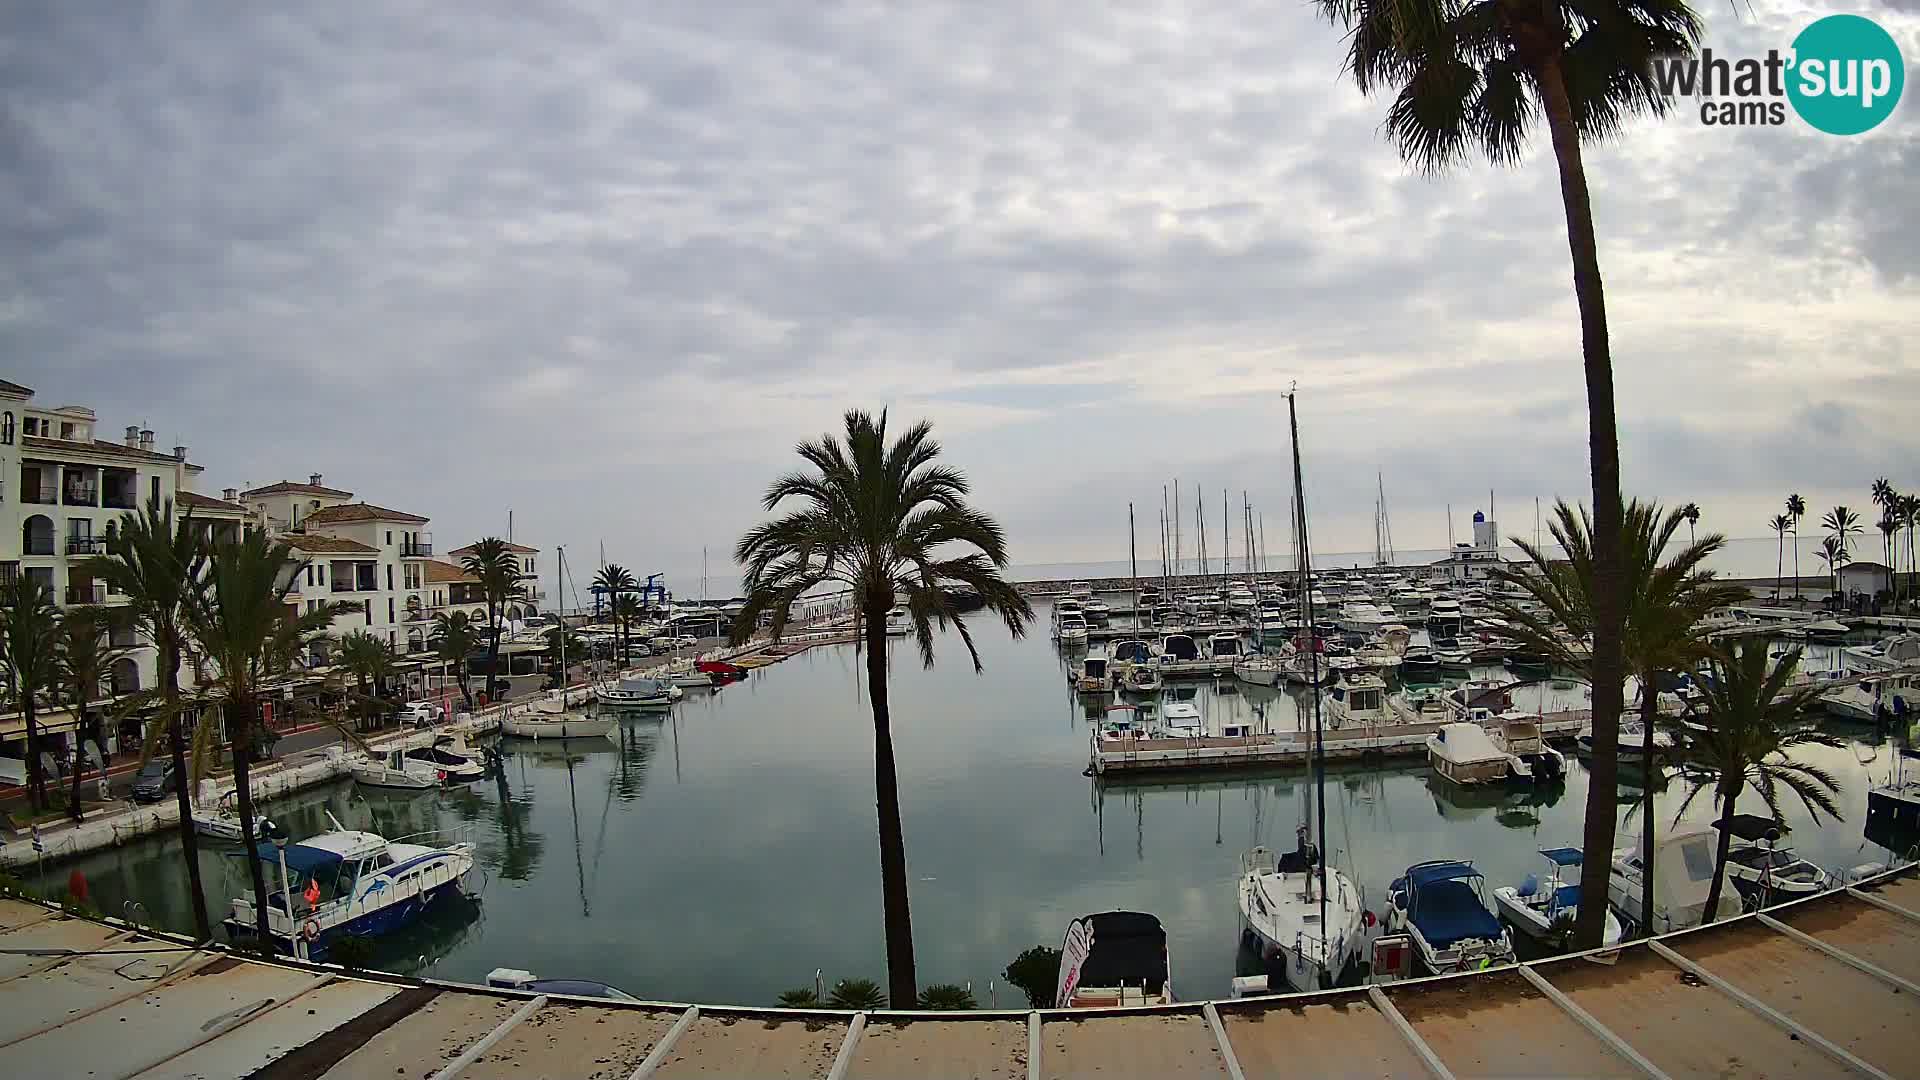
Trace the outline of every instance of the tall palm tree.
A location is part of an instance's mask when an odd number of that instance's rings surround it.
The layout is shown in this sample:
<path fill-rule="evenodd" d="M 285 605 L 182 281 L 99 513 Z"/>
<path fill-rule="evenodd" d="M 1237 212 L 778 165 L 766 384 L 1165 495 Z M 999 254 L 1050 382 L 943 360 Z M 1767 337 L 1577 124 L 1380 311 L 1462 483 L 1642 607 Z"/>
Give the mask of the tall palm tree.
<path fill-rule="evenodd" d="M 1624 555 L 1618 546 L 1623 515 L 1610 345 L 1593 215 L 1581 143 L 1612 135 L 1635 113 L 1663 114 L 1668 103 L 1655 82 L 1653 58 L 1692 53 L 1702 26 L 1683 0 L 1603 0 L 1597 5 L 1503 0 L 1314 0 L 1321 12 L 1348 33 L 1347 67 L 1362 93 L 1398 88 L 1385 123 L 1403 158 L 1431 173 L 1476 154 L 1502 165 L 1519 161 L 1534 125 L 1544 118 L 1557 164 L 1580 320 L 1588 410 L 1595 533 L 1595 616 L 1593 648 L 1596 716 L 1612 716 L 1621 709 Z M 1596 725 L 1594 783 L 1590 794 L 1585 844 L 1590 863 L 1612 845 L 1616 730 L 1612 724 Z M 1603 924 L 1583 917 L 1582 945 L 1598 946 Z"/>
<path fill-rule="evenodd" d="M 1800 574 L 1798 566 L 1798 537 L 1797 528 L 1799 520 L 1807 514 L 1807 504 L 1799 493 L 1791 493 L 1785 501 L 1785 511 L 1792 521 L 1792 531 L 1795 547 L 1796 588 L 1795 598 L 1800 599 Z"/>
<path fill-rule="evenodd" d="M 1791 519 L 1785 514 L 1774 515 L 1768 526 L 1776 532 L 1777 540 L 1776 586 L 1774 596 L 1776 603 L 1782 598 L 1782 581 L 1784 570 L 1784 544 L 1787 531 L 1792 527 Z"/>
<path fill-rule="evenodd" d="M 1689 502 L 1682 507 L 1679 513 L 1686 520 L 1689 530 L 1689 539 L 1690 543 L 1695 539 L 1694 531 L 1701 516 L 1701 510 L 1697 503 Z"/>
<path fill-rule="evenodd" d="M 207 565 L 207 589 L 185 613 L 188 633 L 212 663 L 212 677 L 202 689 L 222 707 L 230 743 L 241 836 L 255 836 L 255 814 L 249 779 L 254 740 L 261 714 L 261 685 L 290 669 L 308 641 L 323 633 L 335 617 L 359 609 L 349 602 L 322 602 L 303 614 L 288 598 L 306 564 L 289 546 L 255 530 L 239 541 L 215 546 Z M 268 930 L 267 890 L 260 858 L 248 858 L 259 945 L 265 949 L 272 940 Z"/>
<path fill-rule="evenodd" d="M 605 596 L 610 611 L 620 596 L 633 592 L 637 587 L 637 582 L 633 574 L 618 563 L 605 565 L 591 582 L 596 596 L 596 607 L 600 606 L 598 597 Z M 623 652 L 630 652 L 625 624 L 622 620 L 620 634 Z"/>
<path fill-rule="evenodd" d="M 202 599 L 207 551 L 189 508 L 176 516 L 173 502 L 149 499 L 140 510 L 123 514 L 109 536 L 107 554 L 87 561 L 87 573 L 126 599 L 120 609 L 156 649 L 159 709 L 153 723 L 165 733 L 176 782 L 177 829 L 187 873 L 198 941 L 211 940 L 212 928 L 204 895 L 188 778 L 186 704 L 181 693 L 180 670 L 187 651 L 185 614 Z"/>
<path fill-rule="evenodd" d="M 889 444 L 885 411 L 877 419 L 856 409 L 844 415 L 844 439 L 829 434 L 796 447 L 811 470 L 789 473 L 771 484 L 762 503 L 769 512 L 790 498 L 803 505 L 748 531 L 736 545 L 735 561 L 744 567 L 745 607 L 732 624 L 731 639 L 740 644 L 755 632 L 761 613 L 770 613 L 773 638 L 782 636 L 796 601 L 823 585 L 839 584 L 850 590 L 863 639 L 875 738 L 875 782 L 890 1000 L 912 1001 L 917 999 L 907 875 L 891 729 L 885 626 L 887 612 L 904 596 L 923 665 L 933 665 L 935 627 L 954 625 L 978 672 L 982 667 L 967 624 L 957 613 L 954 597 L 963 590 L 976 594 L 1017 638 L 1033 615 L 1027 602 L 1001 574 L 1009 556 L 999 523 L 967 502 L 969 483 L 959 470 L 935 463 L 941 451 L 925 421 L 914 425 Z"/>
<path fill-rule="evenodd" d="M 59 676 L 58 639 L 60 616 L 52 601 L 50 590 L 40 580 L 17 571 L 0 584 L 0 602 L 5 608 L 0 614 L 0 670 L 4 671 L 14 708 L 23 717 L 26 739 L 28 793 L 32 808 L 37 811 L 49 805 L 40 747 L 39 700 L 53 691 Z"/>
<path fill-rule="evenodd" d="M 1833 583 L 1833 589 L 1837 592 L 1839 588 L 1838 572 L 1846 561 L 1845 548 L 1836 536 L 1823 537 L 1821 548 L 1815 552 L 1816 557 L 1826 564 L 1828 576 Z"/>
<path fill-rule="evenodd" d="M 1889 573 L 1889 583 L 1890 589 L 1896 576 L 1895 569 L 1896 536 L 1902 526 L 1896 509 L 1890 506 L 1884 510 L 1875 527 L 1883 534 L 1883 551 Z"/>
<path fill-rule="evenodd" d="M 60 621 L 56 644 L 59 691 L 74 715 L 73 766 L 68 814 L 76 821 L 81 820 L 82 775 L 85 767 L 84 744 L 90 737 L 100 751 L 100 759 L 104 766 L 105 754 L 100 721 L 101 690 L 111 666 L 125 651 L 108 645 L 109 610 L 87 606 L 70 609 Z"/>
<path fill-rule="evenodd" d="M 443 611 L 435 614 L 430 638 L 439 659 L 448 665 L 454 673 L 468 711 L 472 711 L 473 707 L 468 661 L 479 643 L 479 634 L 466 611 L 447 612 Z"/>
<path fill-rule="evenodd" d="M 631 592 L 615 594 L 610 604 L 610 612 L 617 621 L 622 645 L 624 663 L 631 664 L 632 660 L 631 645 L 631 627 L 643 619 L 646 612 L 641 598 Z"/>
<path fill-rule="evenodd" d="M 396 667 L 392 653 L 386 642 L 364 631 L 353 631 L 338 639 L 334 662 L 355 677 L 358 700 L 354 711 L 363 719 L 376 714 L 380 706 L 376 696 L 383 691 L 385 680 L 395 675 Z"/>
<path fill-rule="evenodd" d="M 1816 823 L 1823 812 L 1836 820 L 1842 819 L 1833 796 L 1841 790 L 1833 774 L 1818 766 L 1793 759 L 1794 748 L 1807 745 L 1842 746 L 1840 738 L 1800 724 L 1799 717 L 1813 706 L 1822 690 L 1817 686 L 1788 693 L 1787 687 L 1802 656 L 1797 646 L 1770 667 L 1768 640 L 1756 636 L 1712 657 L 1699 724 L 1676 729 L 1677 758 L 1690 789 L 1676 813 L 1676 821 L 1698 795 L 1711 789 L 1721 812 L 1716 866 L 1706 905 L 1706 921 L 1713 920 L 1723 888 L 1733 820 L 1740 795 L 1750 786 L 1760 795 L 1774 821 L 1781 822 L 1781 787 L 1798 796 Z"/>
<path fill-rule="evenodd" d="M 1853 562 L 1851 538 L 1862 531 L 1859 515 L 1844 505 L 1837 505 L 1824 516 L 1821 523 L 1830 536 L 1838 541 L 1838 562 L 1830 561 L 1836 575 L 1835 584 L 1836 591 L 1842 590 L 1838 574 L 1847 562 Z"/>
<path fill-rule="evenodd" d="M 1920 529 L 1920 494 L 1902 495 L 1899 502 L 1900 515 L 1907 534 L 1907 562 L 1908 584 L 1907 597 L 1912 598 L 1912 580 L 1920 566 L 1916 566 L 1916 552 L 1915 537 L 1916 529 Z"/>
<path fill-rule="evenodd" d="M 1711 610 L 1741 600 L 1745 590 L 1718 582 L 1704 563 L 1725 544 L 1725 537 L 1714 532 L 1667 557 L 1667 549 L 1687 512 L 1683 509 L 1662 513 L 1658 505 L 1635 500 L 1625 505 L 1622 544 L 1626 554 L 1624 652 L 1626 664 L 1639 683 L 1644 759 L 1651 768 L 1660 674 L 1690 668 L 1706 656 L 1711 644 L 1700 624 Z M 1561 500 L 1554 508 L 1550 529 L 1555 543 L 1569 556 L 1564 562 L 1551 557 L 1546 549 L 1513 537 L 1527 561 L 1493 571 L 1496 579 L 1520 587 L 1545 613 L 1499 599 L 1490 605 L 1509 623 L 1511 636 L 1563 666 L 1592 676 L 1592 659 L 1568 640 L 1589 634 L 1594 623 L 1593 526 L 1584 508 L 1577 512 Z M 1610 870 L 1611 848 L 1583 860 L 1582 887 L 1605 891 Z M 1645 787 L 1641 819 L 1644 849 L 1650 852 L 1654 844 L 1653 783 Z M 1642 911 L 1652 911 L 1652 875 L 1643 875 Z M 1596 710 L 1594 728 L 1597 741 L 1603 715 Z M 1604 910 L 1596 908 L 1595 917 L 1604 931 Z M 1607 815 L 1611 818 L 1613 793 L 1609 790 Z"/>
<path fill-rule="evenodd" d="M 497 700 L 499 695 L 498 663 L 500 638 L 502 631 L 501 614 L 508 601 L 520 595 L 518 558 L 508 547 L 506 541 L 496 537 L 487 537 L 475 543 L 462 559 L 463 570 L 477 580 L 487 607 L 488 666 L 486 688 L 489 701 Z"/>

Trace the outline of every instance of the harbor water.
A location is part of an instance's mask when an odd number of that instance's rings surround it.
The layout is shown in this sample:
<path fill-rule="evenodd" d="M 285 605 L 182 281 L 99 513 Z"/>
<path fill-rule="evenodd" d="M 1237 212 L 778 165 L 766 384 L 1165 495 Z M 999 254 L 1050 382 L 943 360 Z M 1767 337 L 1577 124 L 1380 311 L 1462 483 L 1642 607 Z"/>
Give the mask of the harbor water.
<path fill-rule="evenodd" d="M 816 648 L 719 690 L 692 689 L 671 714 L 633 716 L 605 741 L 507 742 L 500 776 L 449 792 L 368 795 L 346 782 L 273 802 L 267 812 L 298 838 L 329 828 L 326 815 L 390 837 L 456 831 L 478 844 L 477 903 L 447 905 L 411 931 L 379 941 L 374 967 L 476 982 L 496 966 L 530 969 L 542 977 L 602 980 L 649 999 L 772 1004 L 781 990 L 885 973 L 872 772 L 873 735 L 861 660 L 851 645 Z M 1241 852 L 1256 844 L 1289 848 L 1313 788 L 1307 770 L 1101 783 L 1082 774 L 1099 709 L 1069 692 L 1065 660 L 1046 638 L 1044 608 L 1033 635 L 1020 641 L 986 618 L 971 624 L 985 670 L 976 675 L 957 634 L 937 638 L 938 666 L 924 670 L 910 640 L 891 641 L 892 699 L 919 983 L 971 983 L 981 1004 L 1024 1006 L 1000 972 L 1024 948 L 1058 944 L 1068 920 L 1088 912 L 1124 907 L 1156 913 L 1168 928 L 1175 990 L 1183 999 L 1225 995 L 1242 964 L 1234 890 Z M 1588 776 L 1576 761 L 1566 782 L 1538 792 L 1452 788 L 1413 761 L 1331 770 L 1327 786 L 1327 847 L 1379 911 L 1388 881 L 1414 861 L 1471 858 L 1496 886 L 1538 870 L 1537 848 L 1579 843 Z M 1831 871 L 1891 857 L 1862 836 L 1867 787 L 1886 779 L 1897 749 L 1865 727 L 1836 728 L 1848 745 L 1803 751 L 1841 779 L 1844 822 L 1815 827 L 1797 801 L 1784 807 L 1797 851 Z M 46 870 L 61 882 L 78 866 L 99 908 L 117 915 L 131 901 L 144 918 L 180 930 L 192 925 L 174 841 L 155 837 Z M 1208 679 L 1188 684 L 1210 725 L 1235 715 L 1281 730 L 1298 722 L 1303 697 Z M 247 887 L 241 860 L 213 849 L 201 856 L 216 920 Z M 1616 802 L 1631 844 L 1643 776 L 1625 767 Z M 1667 828 L 1687 790 L 1678 779 L 1658 787 L 1656 824 Z M 1712 817 L 1710 794 L 1701 794 L 1685 814 L 1694 821 Z M 1763 810 L 1750 793 L 1742 809 Z"/>

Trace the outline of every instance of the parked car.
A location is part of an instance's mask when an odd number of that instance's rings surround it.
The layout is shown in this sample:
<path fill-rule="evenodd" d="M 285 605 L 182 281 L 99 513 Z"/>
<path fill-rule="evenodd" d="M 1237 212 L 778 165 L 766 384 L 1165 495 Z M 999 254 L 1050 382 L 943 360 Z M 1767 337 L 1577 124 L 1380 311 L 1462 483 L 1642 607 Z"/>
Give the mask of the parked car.
<path fill-rule="evenodd" d="M 135 802 L 148 803 L 160 801 L 174 792 L 178 778 L 171 762 L 163 759 L 155 759 L 148 762 L 137 773 L 132 783 L 131 796 Z"/>
<path fill-rule="evenodd" d="M 668 639 L 671 648 L 677 649 L 695 647 L 698 643 L 698 639 L 692 636 L 684 635 L 680 635 Z"/>
<path fill-rule="evenodd" d="M 426 727 L 439 722 L 444 716 L 444 711 L 437 703 L 422 700 L 409 702 L 404 705 L 401 712 L 402 720 L 416 727 Z"/>

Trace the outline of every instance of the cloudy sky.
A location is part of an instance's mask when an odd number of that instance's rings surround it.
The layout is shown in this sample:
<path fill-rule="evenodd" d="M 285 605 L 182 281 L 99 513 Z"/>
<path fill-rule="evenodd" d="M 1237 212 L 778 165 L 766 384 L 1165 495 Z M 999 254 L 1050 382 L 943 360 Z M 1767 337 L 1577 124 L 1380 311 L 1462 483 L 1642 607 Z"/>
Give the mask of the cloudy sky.
<path fill-rule="evenodd" d="M 685 576 L 761 516 L 756 497 L 800 439 L 830 428 L 850 405 L 928 418 L 1013 536 L 1016 563 L 1126 557 L 1126 502 L 1152 527 L 1163 482 L 1241 491 L 1285 520 L 1285 388 L 1298 384 L 1318 549 L 1370 548 L 1374 474 L 1382 471 L 1400 547 L 1436 546 L 1493 487 L 1507 508 L 1586 490 L 1584 394 L 1564 226 L 1550 154 L 1428 178 L 1405 168 L 1379 131 L 1385 102 L 1361 98 L 1341 76 L 1341 37 L 1302 3 L 601 3 L 0 3 L 0 375 L 97 410 L 107 432 L 138 421 L 191 448 L 209 490 L 319 473 L 371 500 L 431 515 L 444 548 L 515 521 L 519 539 Z M 1920 107 L 1911 89 L 1891 119 L 1866 137 L 1826 137 L 1806 127 L 1705 129 L 1690 111 L 1645 122 L 1587 156 L 1608 292 L 1629 491 L 1702 505 L 1712 525 L 1756 536 L 1786 490 L 1860 506 L 1873 475 L 1920 486 Z M 1708 45 L 1737 56 L 1785 46 L 1821 9 L 1759 1 L 1707 5 Z M 1863 6 L 1897 36 L 1914 74 L 1920 13 Z"/>

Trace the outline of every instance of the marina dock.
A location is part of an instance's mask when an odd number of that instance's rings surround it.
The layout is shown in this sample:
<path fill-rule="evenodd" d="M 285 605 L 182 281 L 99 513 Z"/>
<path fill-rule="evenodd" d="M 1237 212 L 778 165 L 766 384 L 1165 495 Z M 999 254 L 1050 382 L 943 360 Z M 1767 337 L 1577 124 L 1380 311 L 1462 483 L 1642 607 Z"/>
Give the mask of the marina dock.
<path fill-rule="evenodd" d="M 1304 766 L 1312 761 L 1312 732 L 1294 731 L 1231 737 L 1149 738 L 1091 736 L 1090 772 L 1101 775 L 1193 771 L 1280 766 Z M 1328 760 L 1420 756 L 1427 755 L 1426 738 L 1444 726 L 1438 722 L 1382 725 L 1325 731 L 1322 735 Z M 1571 740 L 1591 718 L 1590 710 L 1576 710 L 1545 714 L 1540 720 L 1541 734 L 1550 739 Z"/>
<path fill-rule="evenodd" d="M 113 920 L 90 920 L 18 898 L 0 902 L 0 1043 L 18 1075 L 129 1078 L 244 1076 L 265 1080 L 423 1077 L 444 1080 L 508 1077 L 883 1077 L 907 1075 L 1162 1077 L 1377 1076 L 1595 1075 L 1652 1078 L 1741 1075 L 1920 1077 L 1913 1032 L 1920 1030 L 1920 882 L 1910 866 L 1835 892 L 1621 948 L 1469 973 L 1323 992 L 1113 1009 L 938 1012 L 792 1010 L 542 995 L 288 961 L 260 961 Z"/>

